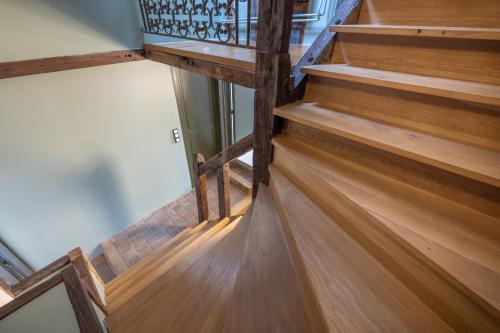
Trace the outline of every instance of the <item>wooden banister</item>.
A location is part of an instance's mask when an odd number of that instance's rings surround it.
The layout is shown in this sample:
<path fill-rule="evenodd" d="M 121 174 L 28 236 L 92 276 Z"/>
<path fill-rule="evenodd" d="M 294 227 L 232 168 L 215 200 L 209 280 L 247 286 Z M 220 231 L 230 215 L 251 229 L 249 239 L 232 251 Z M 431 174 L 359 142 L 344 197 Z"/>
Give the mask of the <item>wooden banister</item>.
<path fill-rule="evenodd" d="M 244 154 L 252 149 L 254 142 L 253 135 L 251 134 L 232 145 L 205 162 L 204 156 L 200 153 L 193 154 L 193 169 L 195 174 L 194 183 L 196 194 L 198 210 L 198 216 L 199 222 L 207 220 L 209 216 L 208 205 L 208 196 L 207 191 L 206 174 L 215 171 L 217 175 L 217 181 L 219 204 L 219 219 L 230 216 L 231 203 L 230 202 L 230 175 L 229 162 L 234 159 Z"/>

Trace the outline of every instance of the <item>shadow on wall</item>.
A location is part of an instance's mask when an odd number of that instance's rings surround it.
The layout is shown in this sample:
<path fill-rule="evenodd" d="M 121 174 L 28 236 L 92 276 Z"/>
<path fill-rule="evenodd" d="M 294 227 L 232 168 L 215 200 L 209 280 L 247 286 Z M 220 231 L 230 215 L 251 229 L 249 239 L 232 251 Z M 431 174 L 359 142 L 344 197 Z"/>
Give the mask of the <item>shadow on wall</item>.
<path fill-rule="evenodd" d="M 138 14 L 134 0 L 38 0 L 65 15 L 121 44 L 126 49 L 142 48 L 144 41 L 143 34 L 140 27 Z"/>
<path fill-rule="evenodd" d="M 61 256 L 65 252 L 80 244 L 90 257 L 100 252 L 97 242 L 111 236 L 132 222 L 131 210 L 126 198 L 124 197 L 118 170 L 104 157 L 95 157 L 88 163 L 73 168 L 62 161 L 41 162 L 37 161 L 21 161 L 0 165 L 0 183 L 2 187 L 0 194 L 0 233 L 7 244 L 24 244 L 18 250 L 21 257 L 30 259 L 29 263 L 38 269 Z M 33 235 L 37 235 L 35 241 Z"/>

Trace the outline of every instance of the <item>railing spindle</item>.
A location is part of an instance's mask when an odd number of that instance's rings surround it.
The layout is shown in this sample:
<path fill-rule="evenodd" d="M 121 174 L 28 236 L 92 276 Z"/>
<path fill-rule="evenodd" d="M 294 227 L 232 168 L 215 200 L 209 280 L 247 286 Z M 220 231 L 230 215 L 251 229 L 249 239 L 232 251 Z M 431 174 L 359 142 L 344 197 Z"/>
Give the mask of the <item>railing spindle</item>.
<path fill-rule="evenodd" d="M 219 218 L 222 219 L 230 216 L 230 210 L 231 206 L 230 199 L 230 174 L 229 163 L 227 163 L 217 168 L 217 184 L 218 192 L 219 214 Z"/>
<path fill-rule="evenodd" d="M 194 182 L 197 201 L 198 211 L 198 219 L 200 223 L 206 220 L 208 220 L 209 216 L 208 205 L 208 199 L 206 178 L 206 174 L 200 174 L 200 167 L 205 161 L 204 156 L 199 153 L 195 153 L 193 159 Z"/>

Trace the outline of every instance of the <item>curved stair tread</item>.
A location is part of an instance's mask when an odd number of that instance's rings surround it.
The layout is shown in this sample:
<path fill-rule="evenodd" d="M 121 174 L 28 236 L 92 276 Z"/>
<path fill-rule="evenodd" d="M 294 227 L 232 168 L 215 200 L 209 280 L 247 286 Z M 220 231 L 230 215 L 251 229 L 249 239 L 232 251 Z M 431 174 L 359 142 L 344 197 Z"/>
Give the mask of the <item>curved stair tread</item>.
<path fill-rule="evenodd" d="M 231 298 L 229 305 L 230 310 L 225 323 L 225 332 L 327 332 L 327 327 L 317 301 L 305 276 L 301 264 L 293 254 L 281 225 L 280 219 L 276 210 L 269 189 L 261 183 L 254 206 L 252 218 L 244 248 L 237 280 Z"/>
<path fill-rule="evenodd" d="M 369 171 L 366 167 L 358 166 L 353 163 L 344 163 L 336 158 L 295 140 L 278 138 L 273 141 L 278 147 L 278 156 L 284 150 L 297 161 L 302 161 L 319 172 L 324 182 L 332 184 L 360 206 L 364 208 L 379 220 L 443 268 L 456 279 L 462 282 L 499 311 L 500 307 L 500 239 L 498 229 L 498 220 L 450 202 L 444 199 L 416 189 L 403 183 Z"/>
<path fill-rule="evenodd" d="M 240 218 L 232 222 L 219 233 L 212 247 L 205 251 L 192 262 L 184 262 L 183 267 L 175 267 L 171 270 L 148 286 L 148 290 L 154 291 L 141 304 L 141 308 L 134 308 L 135 301 L 119 313 L 120 318 L 114 318 L 109 322 L 110 326 L 120 332 L 201 332 L 222 332 L 227 305 L 227 299 L 232 290 L 237 273 L 240 260 L 242 245 L 246 237 L 251 211 L 246 218 Z"/>
<path fill-rule="evenodd" d="M 163 263 L 167 261 L 178 252 L 193 242 L 198 238 L 205 234 L 206 230 L 207 231 L 218 224 L 205 221 L 197 226 L 190 232 L 184 236 L 179 238 L 174 242 L 166 245 L 160 255 L 152 258 L 150 262 L 147 262 L 142 266 L 129 275 L 127 279 L 124 279 L 113 285 L 113 288 L 106 288 L 107 292 L 106 297 L 109 303 L 113 303 L 116 298 L 121 296 L 121 293 L 134 286 L 145 277 L 154 271 L 159 269 Z"/>
<path fill-rule="evenodd" d="M 496 106 L 500 106 L 500 86 L 496 85 L 428 76 L 398 72 L 367 68 L 351 66 L 344 64 L 324 64 L 320 65 L 305 66 L 301 69 L 303 73 L 327 78 L 343 80 L 387 88 L 455 99 L 470 102 L 481 103 Z"/>
<path fill-rule="evenodd" d="M 440 332 L 452 331 L 448 325 L 359 245 L 284 176 L 279 171 L 276 167 L 271 167 L 271 188 L 280 208 L 280 212 L 292 231 L 304 260 L 308 272 L 327 318 L 331 332 L 399 332 L 403 331 Z"/>
<path fill-rule="evenodd" d="M 133 266 L 125 272 L 117 277 L 107 284 L 106 289 L 106 294 L 108 294 L 124 281 L 128 279 L 132 276 L 137 272 L 143 270 L 147 266 L 162 256 L 163 254 L 183 240 L 192 232 L 193 228 L 186 228 L 151 253 L 145 258 Z M 200 223 L 196 228 L 201 225 Z"/>
<path fill-rule="evenodd" d="M 500 153 L 473 146 L 444 139 L 358 117 L 334 111 L 320 107 L 313 103 L 307 103 L 298 102 L 274 109 L 274 114 L 296 122 L 336 135 L 412 159 L 495 186 L 500 186 Z"/>
<path fill-rule="evenodd" d="M 336 187 L 326 181 L 317 171 L 298 159 L 289 164 L 289 159 L 281 159 L 275 149 L 275 159 L 272 163 L 281 171 L 329 217 L 345 231 L 352 238 L 407 287 L 454 329 L 492 331 L 500 329 L 500 316 L 498 311 L 478 297 L 470 297 L 471 289 L 465 289 L 461 283 L 453 277 L 449 276 L 444 269 L 428 258 L 406 240 L 385 225 Z"/>
<path fill-rule="evenodd" d="M 179 250 L 173 249 L 169 258 L 160 263 L 144 276 L 127 287 L 114 292 L 111 297 L 107 297 L 108 312 L 112 313 L 121 307 L 125 303 L 137 295 L 143 296 L 147 295 L 146 288 L 154 281 L 160 277 L 168 273 L 168 271 L 179 263 L 185 263 L 196 259 L 210 247 L 212 246 L 217 239 L 221 237 L 221 233 L 229 223 L 229 219 L 225 218 L 218 222 L 208 230 L 194 239 L 185 241 L 184 244 L 180 244 Z"/>
<path fill-rule="evenodd" d="M 212 223 L 208 221 L 204 221 L 195 227 L 189 232 L 176 239 L 172 242 L 167 242 L 155 256 L 147 257 L 144 263 L 140 262 L 138 263 L 139 267 L 133 271 L 126 273 L 127 277 L 106 288 L 106 292 L 107 298 L 111 301 L 124 290 L 134 285 L 144 277 L 156 269 L 176 253 L 193 242 L 195 240 L 216 225 L 218 223 Z"/>

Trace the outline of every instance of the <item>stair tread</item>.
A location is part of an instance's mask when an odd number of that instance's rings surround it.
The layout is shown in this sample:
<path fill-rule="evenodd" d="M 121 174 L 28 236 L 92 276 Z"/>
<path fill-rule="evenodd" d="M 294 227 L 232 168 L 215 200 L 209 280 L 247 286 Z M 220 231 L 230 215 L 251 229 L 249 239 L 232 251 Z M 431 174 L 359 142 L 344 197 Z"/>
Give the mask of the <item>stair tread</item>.
<path fill-rule="evenodd" d="M 367 166 L 359 166 L 318 150 L 311 146 L 293 139 L 277 138 L 273 143 L 293 156 L 296 161 L 302 161 L 321 174 L 325 182 L 330 183 L 409 243 L 432 260 L 490 304 L 500 311 L 500 234 L 497 227 L 500 222 L 496 219 L 453 203 L 434 195 L 409 186 L 400 181 L 370 171 Z"/>
<path fill-rule="evenodd" d="M 205 250 L 193 260 L 183 259 L 170 270 L 149 284 L 146 290 L 132 299 L 123 307 L 109 316 L 105 322 L 112 332 L 198 332 L 202 331 L 215 332 L 222 331 L 227 305 L 227 300 L 232 289 L 237 275 L 241 250 L 249 223 L 244 219 L 237 219 L 224 228 L 213 240 L 213 246 Z M 251 217 L 251 211 L 245 218 Z"/>
<path fill-rule="evenodd" d="M 129 279 L 139 272 L 144 270 L 147 266 L 156 261 L 160 259 L 164 255 L 171 249 L 194 233 L 193 228 L 187 228 L 182 231 L 155 250 L 135 265 L 109 283 L 106 287 L 106 293 L 109 294 L 126 280 Z M 194 228 L 200 228 L 204 226 L 208 222 L 202 222 Z"/>
<path fill-rule="evenodd" d="M 188 239 L 175 248 L 171 250 L 169 256 L 165 257 L 150 269 L 143 274 L 136 277 L 120 287 L 107 296 L 108 312 L 113 312 L 139 293 L 144 293 L 144 289 L 152 282 L 165 274 L 178 263 L 188 257 L 195 257 L 203 252 L 204 250 L 212 245 L 211 241 L 215 237 L 227 226 L 230 220 L 226 218 L 218 222 L 205 231 L 200 231 L 199 235 Z"/>
<path fill-rule="evenodd" d="M 228 306 L 230 310 L 224 326 L 226 332 L 327 332 L 326 324 L 316 299 L 307 280 L 303 279 L 305 272 L 291 249 L 284 232 L 269 190 L 265 185 L 261 183 L 254 206 L 252 217 L 248 230 L 239 268 L 238 276 Z"/>
<path fill-rule="evenodd" d="M 445 322 L 440 318 L 368 253 L 361 247 L 319 208 L 272 165 L 271 170 L 271 188 L 286 222 L 295 238 L 297 245 L 305 263 L 307 271 L 328 321 L 330 331 L 355 332 L 399 332 L 403 331 L 442 332 L 451 331 Z"/>
<path fill-rule="evenodd" d="M 322 65 L 303 66 L 302 71 L 303 73 L 329 78 L 343 80 L 382 87 L 402 90 L 412 92 L 444 97 L 471 102 L 483 103 L 491 105 L 500 106 L 500 86 L 496 85 L 451 79 L 382 70 L 358 67 L 341 64 L 326 64 Z"/>
<path fill-rule="evenodd" d="M 480 181 L 496 186 L 500 186 L 500 153 L 469 145 L 431 136 L 417 132 L 338 112 L 323 108 L 313 103 L 298 102 L 293 104 L 289 104 L 275 109 L 274 114 L 296 122 L 359 142 L 413 159 Z"/>
<path fill-rule="evenodd" d="M 407 25 L 380 25 L 361 24 L 357 25 L 332 25 L 329 31 L 341 33 L 349 33 L 372 34 L 381 35 L 404 36 L 414 36 L 427 37 L 448 38 L 473 39 L 492 40 L 500 40 L 500 29 L 496 28 L 453 27 L 443 26 L 429 26 Z"/>

